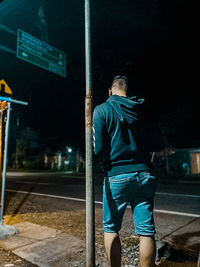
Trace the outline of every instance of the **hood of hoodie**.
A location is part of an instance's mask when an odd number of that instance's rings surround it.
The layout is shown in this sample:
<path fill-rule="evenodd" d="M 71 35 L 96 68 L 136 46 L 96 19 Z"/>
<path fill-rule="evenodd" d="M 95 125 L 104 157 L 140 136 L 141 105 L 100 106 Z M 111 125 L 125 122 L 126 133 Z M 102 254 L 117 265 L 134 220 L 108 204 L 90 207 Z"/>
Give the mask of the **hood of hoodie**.
<path fill-rule="evenodd" d="M 132 97 L 124 97 L 117 95 L 111 95 L 107 100 L 107 101 L 113 108 L 117 114 L 121 123 L 128 125 L 130 125 L 134 122 L 138 120 L 138 116 L 141 111 L 142 107 L 145 100 L 143 99 L 138 99 L 136 96 Z"/>

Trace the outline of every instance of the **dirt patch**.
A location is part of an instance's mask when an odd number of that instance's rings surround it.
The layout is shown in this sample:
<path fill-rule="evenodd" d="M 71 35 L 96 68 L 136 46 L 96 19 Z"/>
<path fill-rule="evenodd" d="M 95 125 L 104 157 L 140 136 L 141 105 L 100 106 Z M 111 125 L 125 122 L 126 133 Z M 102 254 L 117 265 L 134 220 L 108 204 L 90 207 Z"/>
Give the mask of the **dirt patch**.
<path fill-rule="evenodd" d="M 85 209 L 85 202 L 73 201 L 33 195 L 7 192 L 5 201 L 4 224 L 8 224 L 11 225 L 27 221 L 32 223 L 46 226 L 60 230 L 73 236 L 85 241 L 85 222 L 86 218 Z M 96 205 L 95 209 L 96 245 L 97 243 L 96 250 L 98 255 L 105 259 L 105 252 L 103 246 L 102 211 L 102 205 Z M 0 247 L 0 267 L 6 264 L 14 264 L 13 266 L 31 267 L 36 266 L 28 262 L 15 255 L 10 251 L 6 251 Z M 133 235 L 133 226 L 125 224 L 120 234 L 122 242 L 122 247 L 128 248 L 138 246 L 139 239 Z M 162 267 L 196 267 L 196 262 L 185 259 L 179 262 L 166 261 L 158 265 Z M 125 221 L 127 216 L 125 213 Z"/>
<path fill-rule="evenodd" d="M 37 265 L 31 264 L 32 263 L 26 261 L 23 259 L 22 259 L 14 254 L 10 251 L 7 251 L 2 248 L 0 248 L 0 267 L 3 267 L 7 265 L 8 263 L 10 267 L 13 266 L 30 267 L 34 267 Z"/>
<path fill-rule="evenodd" d="M 59 199 L 54 199 L 46 197 L 34 196 L 26 196 L 22 194 L 16 194 L 8 193 L 6 203 L 5 205 L 6 209 L 5 208 L 4 224 L 12 225 L 21 222 L 28 221 L 36 224 L 43 225 L 60 230 L 67 233 L 79 238 L 80 239 L 85 240 L 85 222 L 86 218 L 85 209 L 85 203 Z M 96 216 L 95 220 L 96 224 L 96 242 L 102 244 L 103 244 L 103 231 L 101 226 L 102 222 L 102 209 L 97 207 L 96 208 Z"/>
<path fill-rule="evenodd" d="M 6 193 L 4 219 L 4 224 L 12 225 L 18 223 L 27 221 L 36 224 L 47 226 L 56 229 L 85 241 L 85 230 L 86 226 L 85 223 L 86 219 L 85 208 L 85 202 L 79 202 L 67 200 L 57 199 L 47 197 L 43 197 L 31 195 L 26 195 L 18 193 L 12 193 L 8 192 L 10 193 Z M 6 264 L 15 264 L 12 266 L 36 266 L 28 262 L 15 255 L 11 251 L 7 251 L 1 248 L 0 253 L 0 267 Z M 96 225 L 96 242 L 98 245 L 96 249 L 103 259 L 105 256 L 103 245 L 102 213 L 102 207 L 96 207 L 96 216 L 95 221 Z"/>

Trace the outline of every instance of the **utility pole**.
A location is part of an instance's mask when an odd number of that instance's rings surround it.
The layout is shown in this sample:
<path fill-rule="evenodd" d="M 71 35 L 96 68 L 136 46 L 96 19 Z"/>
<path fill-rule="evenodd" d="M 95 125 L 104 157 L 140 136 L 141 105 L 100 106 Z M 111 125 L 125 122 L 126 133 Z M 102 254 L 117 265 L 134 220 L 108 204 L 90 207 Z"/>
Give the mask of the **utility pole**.
<path fill-rule="evenodd" d="M 94 201 L 94 192 L 93 171 L 92 148 L 92 82 L 91 59 L 91 51 L 90 28 L 90 0 L 85 0 L 85 57 L 86 79 L 86 86 L 85 109 L 85 133 L 86 139 L 85 137 L 86 145 L 86 267 L 95 267 L 95 226 L 94 221 L 95 216 Z"/>
<path fill-rule="evenodd" d="M 169 171 L 169 167 L 168 154 L 168 148 L 165 148 L 165 152 L 166 166 L 166 172 L 168 175 Z"/>

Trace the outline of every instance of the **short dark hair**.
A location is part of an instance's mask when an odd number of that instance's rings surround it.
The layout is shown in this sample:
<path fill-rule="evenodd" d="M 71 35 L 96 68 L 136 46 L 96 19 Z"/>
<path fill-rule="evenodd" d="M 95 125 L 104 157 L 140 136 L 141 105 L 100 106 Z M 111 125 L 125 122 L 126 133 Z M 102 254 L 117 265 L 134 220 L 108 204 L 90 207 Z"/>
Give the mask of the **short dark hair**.
<path fill-rule="evenodd" d="M 113 80 L 112 85 L 111 87 L 116 85 L 117 84 L 119 88 L 119 89 L 127 91 L 128 89 L 128 78 L 126 76 L 120 75 L 118 75 L 114 77 Z"/>
<path fill-rule="evenodd" d="M 126 76 L 120 75 L 118 75 L 114 77 L 113 80 L 113 81 L 119 79 L 123 79 L 127 81 L 128 83 L 128 78 Z"/>

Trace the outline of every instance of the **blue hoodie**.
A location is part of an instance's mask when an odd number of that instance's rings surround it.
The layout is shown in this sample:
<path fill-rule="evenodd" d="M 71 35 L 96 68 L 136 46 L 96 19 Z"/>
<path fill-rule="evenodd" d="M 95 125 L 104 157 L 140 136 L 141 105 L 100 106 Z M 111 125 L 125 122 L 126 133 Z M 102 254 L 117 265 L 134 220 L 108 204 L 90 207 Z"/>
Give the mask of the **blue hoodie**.
<path fill-rule="evenodd" d="M 146 148 L 146 137 L 147 133 L 145 130 L 142 115 L 142 110 L 144 99 L 138 99 L 135 97 L 124 97 L 117 95 L 113 95 L 108 98 L 106 102 L 96 107 L 93 114 L 94 144 L 94 152 L 103 162 L 105 168 L 106 168 L 108 176 L 118 175 L 119 174 L 132 172 L 146 170 L 150 170 L 150 155 Z"/>

